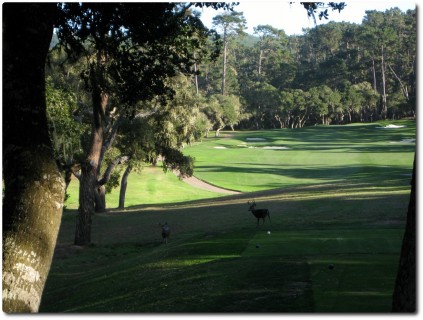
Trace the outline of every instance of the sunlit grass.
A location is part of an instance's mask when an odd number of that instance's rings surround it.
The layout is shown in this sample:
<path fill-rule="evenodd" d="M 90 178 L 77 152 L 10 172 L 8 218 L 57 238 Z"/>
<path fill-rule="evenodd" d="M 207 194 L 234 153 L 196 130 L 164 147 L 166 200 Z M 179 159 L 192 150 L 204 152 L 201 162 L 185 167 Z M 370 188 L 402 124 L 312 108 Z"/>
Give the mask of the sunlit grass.
<path fill-rule="evenodd" d="M 398 179 L 402 176 L 410 176 L 415 148 L 415 143 L 402 141 L 415 138 L 415 121 L 394 122 L 405 127 L 396 129 L 379 129 L 392 122 L 382 122 L 371 124 L 358 124 L 342 126 L 317 126 L 293 130 L 289 129 L 256 131 L 226 132 L 219 138 L 209 138 L 183 151 L 196 158 L 195 176 L 222 187 L 247 192 L 300 185 L 330 183 L 346 180 L 352 182 L 377 180 L 383 184 L 383 180 Z M 263 149 L 272 146 L 286 146 L 285 150 Z M 247 140 L 252 138 L 264 140 Z M 216 149 L 217 146 L 225 149 Z"/>
<path fill-rule="evenodd" d="M 147 166 L 142 169 L 141 173 L 131 173 L 128 179 L 128 184 L 125 201 L 125 207 L 143 204 L 173 203 L 191 200 L 217 197 L 222 195 L 193 187 L 182 181 L 175 175 L 171 172 L 164 173 L 161 167 Z M 67 208 L 72 209 L 78 208 L 79 190 L 79 184 L 78 180 L 74 178 L 69 186 L 67 191 L 70 196 L 65 204 Z M 106 204 L 108 208 L 117 208 L 119 203 L 119 188 L 115 188 L 111 193 L 106 195 Z"/>

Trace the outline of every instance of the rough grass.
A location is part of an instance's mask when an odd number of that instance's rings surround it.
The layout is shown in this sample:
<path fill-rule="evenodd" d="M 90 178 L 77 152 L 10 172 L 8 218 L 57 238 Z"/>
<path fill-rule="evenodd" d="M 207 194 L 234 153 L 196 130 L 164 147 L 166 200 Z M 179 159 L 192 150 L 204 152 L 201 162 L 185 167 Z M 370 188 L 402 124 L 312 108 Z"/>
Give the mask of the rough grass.
<path fill-rule="evenodd" d="M 298 145 L 317 139 L 318 131 L 331 146 L 324 151 L 307 151 L 316 163 L 304 156 L 300 158 L 315 169 L 304 172 L 297 168 L 290 172 L 296 183 L 276 185 L 265 181 L 267 167 L 263 166 L 264 173 L 259 173 L 259 166 L 247 163 L 237 172 L 241 177 L 254 167 L 250 174 L 260 178 L 261 188 L 267 186 L 273 189 L 209 199 L 190 199 L 177 203 L 158 203 L 153 200 L 128 208 L 124 211 L 113 210 L 93 216 L 92 245 L 84 248 L 73 245 L 76 211 L 69 210 L 64 214 L 55 255 L 41 304 L 40 312 L 152 312 L 156 313 L 223 312 L 293 312 L 297 313 L 324 312 L 389 312 L 404 228 L 410 189 L 409 185 L 414 145 L 394 143 L 386 150 L 387 140 L 375 129 L 365 135 L 355 135 L 354 140 L 360 139 L 360 147 L 351 144 L 351 134 L 339 135 L 338 129 L 320 127 L 288 132 Z M 254 198 L 258 206 L 269 208 L 272 221 L 256 227 L 256 220 L 248 210 L 247 201 Z M 159 223 L 167 221 L 172 229 L 169 245 L 162 244 Z M 194 146 L 207 153 L 208 147 L 216 143 L 239 143 L 232 138 L 206 141 L 203 145 Z M 412 136 L 411 125 L 407 124 L 407 131 L 390 133 L 396 140 Z M 211 176 L 229 178 L 232 173 L 225 171 L 212 172 Z M 351 126 L 350 130 L 371 130 L 366 126 Z M 232 161 L 253 155 L 237 153 Z M 269 158 L 269 166 L 280 157 L 257 155 Z M 348 138 L 350 143 L 348 156 L 343 155 Z M 330 162 L 322 155 L 316 157 L 315 153 L 327 152 Z M 336 154 L 341 155 L 346 164 L 335 159 Z M 281 133 L 270 131 L 261 134 L 268 136 Z M 218 156 L 226 150 L 212 150 Z M 287 150 L 267 150 L 279 154 Z M 333 130 L 331 143 L 327 130 Z M 283 170 L 274 175 L 287 176 Z M 167 182 L 169 190 L 173 190 L 172 182 Z M 360 162 L 353 166 L 351 157 Z M 230 161 L 225 156 L 218 161 Z M 363 149 L 368 142 L 370 150 Z M 279 161 L 278 167 L 287 165 Z"/>

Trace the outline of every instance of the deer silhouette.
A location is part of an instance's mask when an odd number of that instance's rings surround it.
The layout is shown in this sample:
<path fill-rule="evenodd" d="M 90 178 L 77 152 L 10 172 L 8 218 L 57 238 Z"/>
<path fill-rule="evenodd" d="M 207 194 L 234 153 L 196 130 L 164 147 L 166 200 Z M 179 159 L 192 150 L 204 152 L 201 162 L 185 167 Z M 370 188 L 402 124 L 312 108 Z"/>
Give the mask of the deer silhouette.
<path fill-rule="evenodd" d="M 166 221 L 165 224 L 162 225 L 160 222 L 159 225 L 161 226 L 162 230 L 162 235 L 163 241 L 166 245 L 168 242 L 168 241 L 170 234 L 170 228 Z"/>
<path fill-rule="evenodd" d="M 254 199 L 252 204 L 250 201 L 248 201 L 249 209 L 257 219 L 257 227 L 259 224 L 260 219 L 263 219 L 263 225 L 267 216 L 269 219 L 269 221 L 271 224 L 270 213 L 268 209 L 256 209 L 256 204 Z"/>

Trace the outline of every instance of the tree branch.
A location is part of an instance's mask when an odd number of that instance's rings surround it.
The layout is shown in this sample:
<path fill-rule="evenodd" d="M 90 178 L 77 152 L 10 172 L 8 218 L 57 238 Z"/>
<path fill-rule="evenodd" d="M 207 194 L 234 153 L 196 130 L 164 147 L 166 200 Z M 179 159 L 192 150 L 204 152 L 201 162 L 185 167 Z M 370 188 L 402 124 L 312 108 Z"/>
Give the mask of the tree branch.
<path fill-rule="evenodd" d="M 98 182 L 98 186 L 101 186 L 107 183 L 110 179 L 111 174 L 116 165 L 126 163 L 124 162 L 128 161 L 130 157 L 128 156 L 120 156 L 116 158 L 110 163 L 103 176 Z"/>
<path fill-rule="evenodd" d="M 143 111 L 136 114 L 134 118 L 146 118 L 158 112 L 158 110 L 159 110 L 157 106 L 154 109 L 146 111 Z"/>
<path fill-rule="evenodd" d="M 407 102 L 409 99 L 408 92 L 406 87 L 403 84 L 401 80 L 397 75 L 389 63 L 386 63 L 391 71 L 395 77 L 399 82 L 400 85 L 405 98 L 406 98 Z"/>

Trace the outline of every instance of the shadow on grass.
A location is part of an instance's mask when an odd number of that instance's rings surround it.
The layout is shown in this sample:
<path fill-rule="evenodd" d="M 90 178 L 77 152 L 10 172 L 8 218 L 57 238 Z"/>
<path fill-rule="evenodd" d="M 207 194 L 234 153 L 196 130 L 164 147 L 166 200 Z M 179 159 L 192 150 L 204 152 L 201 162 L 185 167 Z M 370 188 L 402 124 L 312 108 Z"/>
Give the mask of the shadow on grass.
<path fill-rule="evenodd" d="M 243 313 L 256 312 L 290 312 L 295 313 L 320 312 L 388 312 L 390 307 L 390 297 L 396 272 L 401 239 L 401 230 L 386 229 L 364 230 L 359 227 L 346 230 L 299 230 L 274 232 L 271 237 L 259 230 L 234 231 L 229 233 L 218 233 L 192 237 L 166 245 L 151 245 L 143 246 L 130 244 L 95 246 L 81 252 L 78 256 L 55 261 L 45 290 L 40 312 L 120 312 L 188 313 L 231 312 Z M 254 245 L 259 241 L 262 245 L 258 250 Z M 334 265 L 333 270 L 327 268 L 330 263 Z"/>
<path fill-rule="evenodd" d="M 344 146 L 350 144 L 351 142 L 359 144 L 362 143 L 374 143 L 380 141 L 400 141 L 405 138 L 415 138 L 416 125 L 416 121 L 405 121 L 398 123 L 406 126 L 402 128 L 392 129 L 383 129 L 384 123 L 373 124 L 345 125 L 322 126 L 306 127 L 298 129 L 283 129 L 260 131 L 253 131 L 245 132 L 239 131 L 231 135 L 233 139 L 245 142 L 248 137 L 257 137 L 265 139 L 265 142 L 274 142 L 282 140 L 290 142 L 298 141 L 302 143 L 325 143 L 329 144 L 336 143 L 340 145 L 344 142 Z"/>
<path fill-rule="evenodd" d="M 270 189 L 282 187 L 284 177 L 298 179 L 306 179 L 319 180 L 323 182 L 345 181 L 359 184 L 362 182 L 376 182 L 376 184 L 385 184 L 390 185 L 395 184 L 404 185 L 404 180 L 411 180 L 412 169 L 404 167 L 392 166 L 387 167 L 381 166 L 359 165 L 337 166 L 300 166 L 277 164 L 261 164 L 239 163 L 234 163 L 234 166 L 215 165 L 213 166 L 202 166 L 201 169 L 205 171 L 223 174 L 252 174 L 251 179 L 255 186 L 265 189 Z M 254 175 L 263 175 L 267 175 L 280 176 L 281 184 L 275 183 L 267 183 L 259 184 L 260 178 L 257 179 Z"/>

